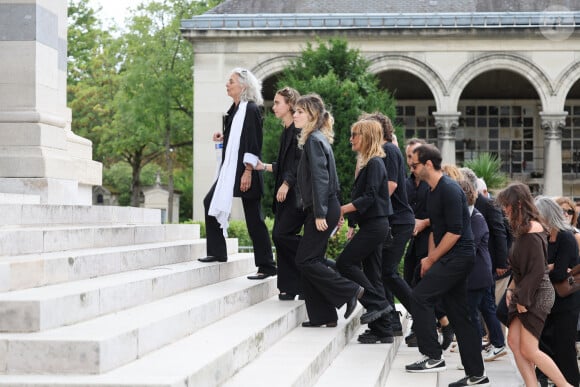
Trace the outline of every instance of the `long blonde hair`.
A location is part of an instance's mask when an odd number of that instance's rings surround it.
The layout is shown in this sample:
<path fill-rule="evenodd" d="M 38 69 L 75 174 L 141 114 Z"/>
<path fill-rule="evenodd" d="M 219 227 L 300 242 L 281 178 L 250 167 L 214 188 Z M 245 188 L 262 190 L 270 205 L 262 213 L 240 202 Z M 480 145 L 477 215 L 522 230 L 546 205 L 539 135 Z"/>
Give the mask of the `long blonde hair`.
<path fill-rule="evenodd" d="M 358 160 L 357 164 L 359 168 L 364 168 L 372 157 L 385 157 L 385 153 L 382 147 L 383 137 L 382 126 L 378 121 L 371 119 L 362 119 L 353 124 L 350 132 L 356 136 L 360 136 L 360 149 L 358 153 Z"/>
<path fill-rule="evenodd" d="M 326 109 L 324 103 L 319 95 L 315 94 L 309 94 L 299 98 L 295 105 L 295 109 L 300 108 L 304 110 L 311 118 L 302 129 L 300 136 L 298 139 L 298 146 L 302 148 L 311 133 L 316 130 L 320 130 L 327 139 L 330 144 L 332 144 L 334 140 L 334 135 L 333 126 L 334 120 L 331 114 Z"/>

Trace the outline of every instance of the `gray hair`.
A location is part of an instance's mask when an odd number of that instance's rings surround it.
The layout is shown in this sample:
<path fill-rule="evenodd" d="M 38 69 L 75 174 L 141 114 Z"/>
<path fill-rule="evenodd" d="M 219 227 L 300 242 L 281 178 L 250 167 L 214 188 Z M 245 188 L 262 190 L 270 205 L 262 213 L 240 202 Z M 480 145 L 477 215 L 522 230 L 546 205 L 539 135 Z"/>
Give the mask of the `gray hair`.
<path fill-rule="evenodd" d="M 549 197 L 540 195 L 535 198 L 535 204 L 540 214 L 543 218 L 547 225 L 552 229 L 556 229 L 560 231 L 568 231 L 572 230 L 572 226 L 565 221 L 561 208 L 554 199 Z"/>
<path fill-rule="evenodd" d="M 467 167 L 463 167 L 459 169 L 463 176 L 472 187 L 475 192 L 477 192 L 477 177 L 473 170 Z"/>
<path fill-rule="evenodd" d="M 263 105 L 263 98 L 261 92 L 262 85 L 260 81 L 248 70 L 244 68 L 236 68 L 232 70 L 231 74 L 237 74 L 242 88 L 242 92 L 240 96 L 240 101 L 252 101 L 259 105 Z"/>
<path fill-rule="evenodd" d="M 482 194 L 485 192 L 483 191 L 487 191 L 487 186 L 485 180 L 482 178 L 478 178 L 477 181 L 477 191 Z"/>

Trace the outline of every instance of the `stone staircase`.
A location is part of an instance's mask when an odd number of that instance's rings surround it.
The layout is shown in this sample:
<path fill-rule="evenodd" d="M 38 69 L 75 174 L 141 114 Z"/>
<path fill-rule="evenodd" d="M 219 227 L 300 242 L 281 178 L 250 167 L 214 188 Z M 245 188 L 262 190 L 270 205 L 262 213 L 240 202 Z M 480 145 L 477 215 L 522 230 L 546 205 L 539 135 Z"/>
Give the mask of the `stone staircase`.
<path fill-rule="evenodd" d="M 255 272 L 252 254 L 238 253 L 237 240 L 227 240 L 230 258 L 227 263 L 203 264 L 196 259 L 205 254 L 205 240 L 200 238 L 198 225 L 162 225 L 159 210 L 122 207 L 39 205 L 32 201 L 7 203 L 0 200 L 0 227 L 0 386 L 261 386 L 383 386 L 401 338 L 393 344 L 363 345 L 356 344 L 361 306 L 349 320 L 340 319 L 337 329 L 310 329 L 299 327 L 307 315 L 302 301 L 279 302 L 277 298 L 276 278 L 259 281 L 246 280 L 246 275 Z"/>

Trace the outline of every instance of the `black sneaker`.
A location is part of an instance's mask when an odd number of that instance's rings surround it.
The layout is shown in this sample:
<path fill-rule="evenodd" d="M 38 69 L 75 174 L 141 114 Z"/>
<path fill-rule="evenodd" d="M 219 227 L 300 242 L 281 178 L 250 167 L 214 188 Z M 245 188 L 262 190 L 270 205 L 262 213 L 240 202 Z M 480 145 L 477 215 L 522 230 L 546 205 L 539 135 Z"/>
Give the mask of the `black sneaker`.
<path fill-rule="evenodd" d="M 405 338 L 405 341 L 408 347 L 418 347 L 417 337 L 416 336 L 414 332 L 413 332 Z"/>
<path fill-rule="evenodd" d="M 475 386 L 491 386 L 491 384 L 488 378 L 484 375 L 485 376 L 467 376 L 454 383 L 451 383 L 447 386 L 452 387 Z"/>
<path fill-rule="evenodd" d="M 422 359 L 414 363 L 405 366 L 407 372 L 420 373 L 434 372 L 438 372 L 446 370 L 445 360 L 441 359 L 433 359 L 425 355 Z"/>
<path fill-rule="evenodd" d="M 441 328 L 442 338 L 441 349 L 446 350 L 450 346 L 453 341 L 454 336 L 454 332 L 450 324 L 448 324 L 448 325 Z"/>
<path fill-rule="evenodd" d="M 366 332 L 360 335 L 359 335 L 357 340 L 362 344 L 367 344 L 388 343 L 393 343 L 394 339 L 393 335 L 379 335 L 372 332 Z"/>

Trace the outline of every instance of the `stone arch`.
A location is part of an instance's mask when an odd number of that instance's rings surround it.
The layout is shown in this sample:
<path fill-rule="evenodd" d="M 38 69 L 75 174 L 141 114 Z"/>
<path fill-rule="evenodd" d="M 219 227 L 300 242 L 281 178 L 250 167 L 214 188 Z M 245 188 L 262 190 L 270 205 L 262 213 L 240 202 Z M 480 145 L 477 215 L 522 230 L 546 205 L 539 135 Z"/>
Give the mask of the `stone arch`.
<path fill-rule="evenodd" d="M 440 75 L 428 65 L 414 58 L 403 55 L 382 55 L 368 59 L 370 63 L 369 71 L 376 74 L 382 71 L 397 70 L 407 72 L 412 74 L 418 78 L 426 84 L 431 92 L 436 103 L 437 110 L 441 110 L 443 97 L 448 95 L 448 90 Z"/>
<path fill-rule="evenodd" d="M 538 95 L 544 108 L 548 108 L 550 96 L 554 95 L 554 89 L 550 80 L 542 71 L 540 68 L 526 58 L 512 54 L 484 54 L 466 63 L 458 69 L 451 79 L 449 84 L 453 88 L 450 92 L 451 103 L 455 106 L 457 106 L 461 95 L 466 86 L 476 77 L 481 74 L 491 70 L 506 70 L 514 72 L 520 75 L 526 79 L 532 84 Z"/>
<path fill-rule="evenodd" d="M 576 62 L 563 71 L 558 77 L 555 83 L 555 92 L 557 96 L 558 105 L 564 109 L 565 102 L 570 91 L 576 82 L 580 81 L 580 62 Z"/>
<path fill-rule="evenodd" d="M 252 72 L 258 79 L 263 80 L 268 77 L 274 74 L 281 72 L 284 68 L 290 64 L 291 60 L 297 57 L 297 55 L 282 55 L 272 58 L 271 58 L 258 64 L 251 69 Z"/>

